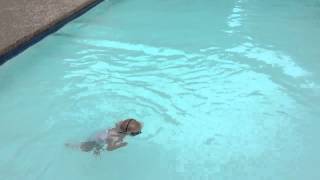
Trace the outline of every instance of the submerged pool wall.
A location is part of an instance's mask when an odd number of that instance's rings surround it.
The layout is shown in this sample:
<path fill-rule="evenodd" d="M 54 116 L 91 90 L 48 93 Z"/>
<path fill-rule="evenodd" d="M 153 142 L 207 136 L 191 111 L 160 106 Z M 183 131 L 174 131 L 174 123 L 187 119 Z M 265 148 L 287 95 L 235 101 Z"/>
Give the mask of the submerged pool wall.
<path fill-rule="evenodd" d="M 12 0 L 10 1 L 0 1 L 0 65 L 4 63 L 27 48 L 34 44 L 49 34 L 57 30 L 70 21 L 81 15 L 104 0 L 45 0 L 47 1 L 39 0 Z"/>

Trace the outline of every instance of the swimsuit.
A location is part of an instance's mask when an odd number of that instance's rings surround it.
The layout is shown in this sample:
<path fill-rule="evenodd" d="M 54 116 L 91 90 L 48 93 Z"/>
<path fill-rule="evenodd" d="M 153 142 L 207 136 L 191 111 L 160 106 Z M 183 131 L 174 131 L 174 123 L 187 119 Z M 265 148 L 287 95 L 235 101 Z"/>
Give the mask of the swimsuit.
<path fill-rule="evenodd" d="M 98 143 L 99 144 L 106 144 L 108 142 L 116 142 L 121 140 L 122 139 L 119 134 L 116 130 L 117 129 L 106 129 L 108 130 L 103 130 L 96 133 L 91 137 L 90 136 L 89 141 L 94 141 Z"/>

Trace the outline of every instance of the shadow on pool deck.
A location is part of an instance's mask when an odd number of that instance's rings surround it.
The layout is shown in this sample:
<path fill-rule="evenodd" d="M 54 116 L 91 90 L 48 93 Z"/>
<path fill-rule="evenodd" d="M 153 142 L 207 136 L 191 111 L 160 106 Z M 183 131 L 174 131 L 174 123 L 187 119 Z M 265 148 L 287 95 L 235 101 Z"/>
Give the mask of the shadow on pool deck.
<path fill-rule="evenodd" d="M 54 32 L 70 21 L 84 13 L 91 8 L 104 0 L 31 0 L 14 0 L 8 1 L 0 0 L 0 65 L 40 40 L 50 33 Z"/>

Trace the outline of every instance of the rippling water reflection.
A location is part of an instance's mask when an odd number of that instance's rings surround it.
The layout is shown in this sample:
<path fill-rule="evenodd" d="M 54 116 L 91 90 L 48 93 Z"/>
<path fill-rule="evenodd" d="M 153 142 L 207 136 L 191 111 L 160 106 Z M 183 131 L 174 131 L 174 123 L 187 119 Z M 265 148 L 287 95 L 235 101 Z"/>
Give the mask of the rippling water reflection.
<path fill-rule="evenodd" d="M 316 69 L 318 53 L 314 44 L 318 41 L 301 40 L 295 33 L 320 32 L 310 13 L 319 11 L 318 5 L 308 6 L 311 2 L 286 1 L 285 6 L 278 6 L 279 2 L 234 1 L 222 2 L 205 0 L 186 3 L 181 0 L 171 2 L 135 0 L 120 2 L 112 5 L 105 3 L 85 16 L 78 19 L 0 68 L 0 98 L 1 126 L 6 127 L 0 134 L 0 140 L 9 146 L 1 147 L 0 171 L 5 177 L 35 179 L 63 179 L 70 178 L 85 179 L 98 178 L 123 179 L 123 168 L 135 179 L 314 179 L 319 176 L 312 165 L 320 161 L 315 154 L 320 149 L 317 140 L 319 125 L 316 118 L 320 115 L 319 73 Z M 66 140 L 78 141 L 97 129 L 112 125 L 116 120 L 133 116 L 144 121 L 143 135 L 135 139 L 129 139 L 129 147 L 110 154 L 106 154 L 99 160 L 78 152 L 74 152 L 64 149 L 62 145 Z M 301 7 L 300 16 L 306 16 L 309 27 L 301 28 L 299 21 L 290 16 L 283 15 L 282 10 Z M 278 25 L 280 34 L 286 29 L 286 34 L 292 34 L 292 39 L 280 38 L 277 33 L 269 29 L 272 25 Z M 274 17 L 257 10 L 263 5 L 271 6 Z M 297 40 L 303 45 L 305 54 L 295 51 L 294 44 Z M 292 28 L 281 25 L 281 21 L 292 24 Z M 36 167 L 40 172 L 29 172 Z"/>

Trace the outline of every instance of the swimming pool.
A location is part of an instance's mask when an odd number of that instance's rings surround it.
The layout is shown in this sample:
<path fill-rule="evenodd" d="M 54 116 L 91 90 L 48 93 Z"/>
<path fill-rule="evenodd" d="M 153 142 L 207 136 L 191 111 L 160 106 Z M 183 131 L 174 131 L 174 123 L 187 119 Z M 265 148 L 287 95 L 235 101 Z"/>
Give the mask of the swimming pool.
<path fill-rule="evenodd" d="M 190 180 L 263 180 L 312 180 L 319 179 L 319 134 L 320 70 L 319 56 L 320 38 L 319 1 L 313 0 L 302 1 L 294 0 L 275 1 L 235 0 L 202 0 L 198 1 L 178 0 L 165 1 L 155 0 L 122 0 L 102 3 L 92 10 L 12 59 L 0 67 L 0 180 L 51 180 L 55 179 L 162 180 L 176 179 Z M 112 126 L 118 120 L 130 117 L 136 118 L 144 122 L 143 134 L 133 138 L 128 138 L 129 146 L 110 153 L 105 153 L 98 158 L 86 153 L 66 149 L 62 144 L 82 140 L 98 129 Z"/>

